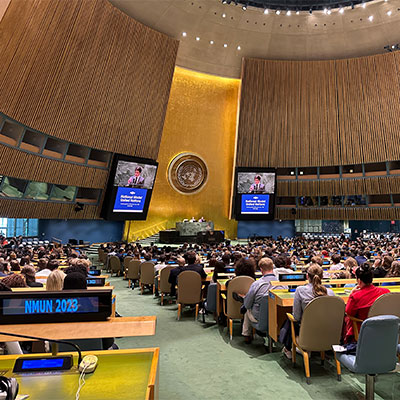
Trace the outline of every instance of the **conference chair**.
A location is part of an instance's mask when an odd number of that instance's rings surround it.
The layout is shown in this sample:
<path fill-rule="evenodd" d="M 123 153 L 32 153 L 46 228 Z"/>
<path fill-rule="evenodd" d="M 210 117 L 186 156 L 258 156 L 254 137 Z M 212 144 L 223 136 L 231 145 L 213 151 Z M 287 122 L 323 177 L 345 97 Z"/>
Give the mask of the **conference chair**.
<path fill-rule="evenodd" d="M 110 256 L 109 261 L 110 268 L 111 270 L 111 274 L 115 273 L 118 277 L 120 275 L 121 269 L 121 264 L 120 259 L 116 256 Z"/>
<path fill-rule="evenodd" d="M 267 338 L 268 342 L 268 350 L 271 354 L 272 350 L 272 341 L 271 336 L 270 338 L 268 334 L 269 328 L 269 321 L 268 300 L 269 294 L 263 296 L 260 306 L 260 314 L 259 319 L 257 323 L 251 323 L 253 327 L 260 336 Z"/>
<path fill-rule="evenodd" d="M 146 261 L 141 264 L 140 269 L 140 280 L 141 294 L 143 294 L 145 285 L 151 285 L 153 289 L 153 295 L 155 290 L 154 283 L 155 271 L 154 267 L 154 263 L 153 263 L 149 261 Z"/>
<path fill-rule="evenodd" d="M 163 305 L 164 296 L 171 293 L 171 285 L 168 281 L 170 273 L 171 270 L 175 268 L 176 267 L 170 266 L 166 266 L 160 270 L 159 277 L 159 285 L 158 290 L 161 296 L 161 305 Z"/>
<path fill-rule="evenodd" d="M 104 251 L 103 249 L 99 247 L 98 250 L 98 262 L 102 264 L 103 264 L 103 268 L 104 266 L 103 259 Z"/>
<path fill-rule="evenodd" d="M 207 295 L 206 300 L 204 303 L 204 311 L 202 314 L 203 319 L 203 323 L 205 323 L 205 316 L 206 312 L 212 313 L 216 313 L 217 309 L 217 283 L 210 283 L 208 286 L 207 291 Z"/>
<path fill-rule="evenodd" d="M 140 277 L 140 271 L 141 261 L 132 259 L 129 261 L 127 274 L 128 284 L 129 288 L 135 289 L 134 288 L 136 280 L 137 281 L 139 281 Z M 133 280 L 133 284 L 132 286 L 132 282 Z"/>
<path fill-rule="evenodd" d="M 239 294 L 246 294 L 254 280 L 253 278 L 246 276 L 239 276 L 232 279 L 229 284 L 226 296 L 223 295 L 223 305 L 224 313 L 227 318 L 227 322 L 230 340 L 232 340 L 233 334 L 233 320 L 242 320 L 244 315 L 240 313 L 241 303 L 237 301 L 233 298 L 233 293 L 235 292 Z"/>
<path fill-rule="evenodd" d="M 345 310 L 345 303 L 340 297 L 332 296 L 322 296 L 314 299 L 305 307 L 301 321 L 299 335 L 296 337 L 295 326 L 295 320 L 292 314 L 286 313 L 291 323 L 292 343 L 292 362 L 294 366 L 296 362 L 296 346 L 303 356 L 306 379 L 307 384 L 311 384 L 310 379 L 309 352 L 316 351 L 320 352 L 323 365 L 325 357 L 325 351 L 331 350 L 332 345 L 340 343 L 342 329 Z M 340 381 L 340 368 L 337 369 L 338 378 Z"/>
<path fill-rule="evenodd" d="M 128 256 L 124 258 L 123 265 L 123 274 L 125 279 L 127 279 L 127 274 L 129 263 L 133 258 L 134 257 Z"/>
<path fill-rule="evenodd" d="M 369 310 L 367 319 L 368 318 L 381 315 L 392 315 L 396 316 L 400 318 L 400 293 L 386 293 L 377 298 L 372 305 Z M 352 316 L 348 316 L 352 322 L 353 326 L 354 336 L 356 341 L 358 340 L 359 332 L 359 326 L 363 321 L 363 320 Z"/>
<path fill-rule="evenodd" d="M 178 280 L 177 284 L 178 288 L 178 297 L 177 295 L 178 310 L 177 319 L 180 320 L 182 309 L 182 305 L 196 305 L 195 316 L 195 320 L 197 320 L 199 308 L 199 304 L 202 300 L 201 293 L 202 286 L 202 282 L 200 274 L 194 271 L 182 271 L 178 276 Z"/>
<path fill-rule="evenodd" d="M 347 354 L 345 353 L 335 352 L 335 357 L 339 374 L 341 363 L 352 372 L 366 375 L 366 389 L 365 398 L 368 400 L 374 399 L 374 379 L 377 374 L 387 373 L 395 369 L 397 360 L 396 351 L 398 347 L 399 333 L 399 325 L 400 319 L 392 315 L 381 315 L 366 319 L 362 324 L 357 345 L 356 355 Z"/>

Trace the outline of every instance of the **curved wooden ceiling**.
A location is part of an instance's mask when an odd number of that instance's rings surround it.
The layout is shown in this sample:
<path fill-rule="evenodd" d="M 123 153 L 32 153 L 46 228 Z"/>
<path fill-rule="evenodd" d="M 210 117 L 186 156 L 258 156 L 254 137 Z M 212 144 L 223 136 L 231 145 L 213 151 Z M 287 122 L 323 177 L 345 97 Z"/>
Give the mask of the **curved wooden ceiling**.
<path fill-rule="evenodd" d="M 369 2 L 364 9 L 359 5 L 353 10 L 346 8 L 343 14 L 334 9 L 330 16 L 316 10 L 312 15 L 306 12 L 287 16 L 283 11 L 279 16 L 272 12 L 266 15 L 261 10 L 249 7 L 245 12 L 238 6 L 222 4 L 220 0 L 145 0 L 110 0 L 113 4 L 135 19 L 159 31 L 181 40 L 176 64 L 190 69 L 230 77 L 240 77 L 241 57 L 249 57 L 269 59 L 304 60 L 317 60 L 346 58 L 376 54 L 385 52 L 384 46 L 400 43 L 400 0 L 379 1 Z M 368 19 L 373 16 L 372 22 Z M 186 36 L 181 35 L 186 31 Z"/>

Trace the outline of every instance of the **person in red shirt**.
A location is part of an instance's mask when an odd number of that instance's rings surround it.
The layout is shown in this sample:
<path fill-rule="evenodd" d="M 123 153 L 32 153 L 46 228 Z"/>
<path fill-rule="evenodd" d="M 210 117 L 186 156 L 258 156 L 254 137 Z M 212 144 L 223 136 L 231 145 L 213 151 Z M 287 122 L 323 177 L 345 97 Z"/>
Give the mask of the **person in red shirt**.
<path fill-rule="evenodd" d="M 372 284 L 373 278 L 373 273 L 372 269 L 368 263 L 364 263 L 355 271 L 357 282 L 357 286 L 352 291 L 346 306 L 346 314 L 363 320 L 367 318 L 369 310 L 376 299 L 382 295 L 390 292 L 387 288 L 377 287 Z M 346 331 L 345 338 L 345 342 L 348 343 L 354 342 L 353 322 L 346 315 L 345 320 L 345 327 Z"/>

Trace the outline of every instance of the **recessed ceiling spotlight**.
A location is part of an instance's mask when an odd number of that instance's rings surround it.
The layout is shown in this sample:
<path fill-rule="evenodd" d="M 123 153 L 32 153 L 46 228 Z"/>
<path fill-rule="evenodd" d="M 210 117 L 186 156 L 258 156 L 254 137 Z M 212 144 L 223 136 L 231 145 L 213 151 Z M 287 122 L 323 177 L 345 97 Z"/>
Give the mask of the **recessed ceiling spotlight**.
<path fill-rule="evenodd" d="M 241 51 L 239 50 L 241 50 L 241 46 L 239 46 L 241 45 L 237 46 L 237 50 Z"/>
<path fill-rule="evenodd" d="M 344 13 L 344 9 L 342 6 L 339 10 L 339 13 L 342 14 Z"/>
<path fill-rule="evenodd" d="M 292 15 L 291 14 L 291 12 L 289 9 L 286 14 L 288 16 Z"/>
<path fill-rule="evenodd" d="M 387 14 L 389 16 L 391 16 L 392 12 L 393 11 L 388 11 Z"/>
<path fill-rule="evenodd" d="M 372 22 L 374 17 L 372 15 L 368 17 L 368 19 L 371 23 Z"/>
<path fill-rule="evenodd" d="M 196 41 L 199 41 L 200 39 L 200 37 L 196 37 Z"/>
<path fill-rule="evenodd" d="M 182 36 L 185 37 L 187 36 L 187 33 L 186 32 L 182 32 Z"/>
<path fill-rule="evenodd" d="M 226 18 L 226 14 L 224 12 L 222 15 L 222 18 Z"/>
<path fill-rule="evenodd" d="M 281 11 L 280 10 L 276 10 L 276 14 L 279 15 L 280 15 Z"/>
<path fill-rule="evenodd" d="M 229 45 L 225 43 L 223 46 L 225 47 L 223 48 L 227 48 L 228 46 Z"/>
<path fill-rule="evenodd" d="M 213 40 L 210 40 L 210 43 L 211 45 L 215 43 L 214 42 Z"/>
<path fill-rule="evenodd" d="M 268 14 L 269 12 L 268 8 L 265 8 L 264 10 L 264 14 Z"/>

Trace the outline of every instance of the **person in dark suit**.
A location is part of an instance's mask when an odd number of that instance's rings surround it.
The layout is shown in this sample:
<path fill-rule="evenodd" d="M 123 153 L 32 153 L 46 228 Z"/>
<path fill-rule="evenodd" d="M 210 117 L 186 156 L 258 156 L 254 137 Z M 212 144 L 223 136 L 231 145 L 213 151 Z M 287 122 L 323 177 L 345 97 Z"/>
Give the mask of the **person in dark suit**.
<path fill-rule="evenodd" d="M 249 190 L 251 194 L 252 193 L 264 193 L 265 191 L 265 185 L 261 183 L 261 177 L 260 175 L 256 175 L 254 179 L 254 184 L 251 185 Z"/>
<path fill-rule="evenodd" d="M 144 184 L 144 178 L 141 176 L 140 175 L 142 171 L 142 169 L 139 165 L 135 170 L 134 176 L 131 176 L 128 180 L 128 186 L 137 187 L 142 187 Z"/>
<path fill-rule="evenodd" d="M 184 271 L 194 271 L 200 274 L 201 278 L 204 279 L 208 276 L 207 275 L 204 270 L 202 265 L 196 263 L 196 252 L 192 251 L 188 251 L 186 254 L 187 264 L 186 266 L 179 266 L 171 270 L 168 281 L 171 285 L 171 296 L 176 296 L 176 291 L 175 286 L 176 286 L 179 274 Z"/>

